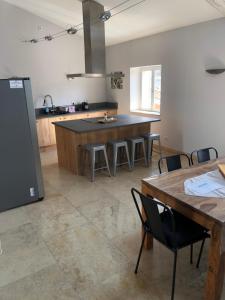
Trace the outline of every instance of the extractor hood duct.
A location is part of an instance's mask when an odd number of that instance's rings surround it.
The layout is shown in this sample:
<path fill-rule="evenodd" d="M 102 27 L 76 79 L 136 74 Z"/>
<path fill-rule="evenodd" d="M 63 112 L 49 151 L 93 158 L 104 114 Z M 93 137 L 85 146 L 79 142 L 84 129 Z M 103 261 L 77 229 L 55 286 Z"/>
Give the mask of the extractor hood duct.
<path fill-rule="evenodd" d="M 103 6 L 95 1 L 91 0 L 82 0 L 83 14 L 83 22 L 84 38 L 85 60 L 85 73 L 75 74 L 67 74 L 67 79 L 72 79 L 76 77 L 82 77 L 91 78 L 106 77 L 105 70 L 105 26 L 104 22 L 100 21 L 99 16 L 104 13 L 104 6 Z"/>

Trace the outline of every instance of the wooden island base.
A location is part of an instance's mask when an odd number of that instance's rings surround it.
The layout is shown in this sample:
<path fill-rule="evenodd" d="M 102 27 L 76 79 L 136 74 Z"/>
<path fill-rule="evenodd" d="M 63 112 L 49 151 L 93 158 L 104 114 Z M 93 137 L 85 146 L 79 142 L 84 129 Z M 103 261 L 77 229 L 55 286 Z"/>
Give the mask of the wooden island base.
<path fill-rule="evenodd" d="M 59 126 L 55 126 L 56 134 L 58 161 L 59 167 L 62 167 L 72 172 L 77 175 L 82 175 L 84 167 L 84 163 L 81 158 L 81 153 L 82 145 L 93 143 L 106 143 L 110 140 L 119 139 L 124 139 L 132 137 L 140 136 L 150 132 L 151 123 L 144 123 L 140 124 L 136 124 L 132 125 L 113 128 L 99 130 L 81 133 L 76 132 Z"/>

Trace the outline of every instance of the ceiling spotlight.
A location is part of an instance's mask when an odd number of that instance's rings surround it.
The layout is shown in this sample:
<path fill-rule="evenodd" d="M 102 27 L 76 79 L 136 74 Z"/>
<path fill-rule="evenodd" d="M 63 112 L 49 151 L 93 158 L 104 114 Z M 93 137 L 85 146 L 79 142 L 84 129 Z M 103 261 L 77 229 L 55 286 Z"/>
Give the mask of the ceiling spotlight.
<path fill-rule="evenodd" d="M 32 39 L 28 42 L 33 43 L 38 43 L 38 40 L 36 39 Z"/>
<path fill-rule="evenodd" d="M 53 36 L 49 35 L 47 36 L 46 36 L 43 38 L 47 41 L 52 41 L 53 40 Z"/>
<path fill-rule="evenodd" d="M 77 29 L 73 27 L 69 28 L 68 30 L 66 30 L 68 34 L 73 35 L 77 33 Z"/>
<path fill-rule="evenodd" d="M 99 20 L 103 22 L 105 22 L 110 19 L 111 15 L 111 12 L 109 11 L 105 11 L 99 16 Z"/>

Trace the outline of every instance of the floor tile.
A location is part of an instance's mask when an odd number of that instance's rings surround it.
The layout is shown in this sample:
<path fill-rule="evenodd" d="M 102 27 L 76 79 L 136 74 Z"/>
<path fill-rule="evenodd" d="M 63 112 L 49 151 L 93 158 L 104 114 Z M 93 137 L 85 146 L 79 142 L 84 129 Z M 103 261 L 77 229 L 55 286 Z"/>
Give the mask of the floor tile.
<path fill-rule="evenodd" d="M 55 263 L 54 259 L 50 252 L 35 229 L 32 224 L 28 223 L 28 224 L 21 226 L 16 229 L 12 231 L 8 231 L 5 233 L 0 235 L 1 244 L 2 244 L 3 253 L 0 257 L 0 287 L 1 287 L 26 276 L 34 273 L 46 267 Z"/>
<path fill-rule="evenodd" d="M 27 214 L 32 222 L 40 221 L 43 219 L 50 219 L 60 214 L 71 213 L 74 211 L 74 208 L 68 200 L 67 200 L 62 196 L 57 196 L 53 197 L 47 197 L 42 201 L 38 202 L 28 205 L 25 207 Z"/>
<path fill-rule="evenodd" d="M 78 285 L 84 282 L 88 282 L 95 283 L 100 282 L 105 279 L 106 273 L 109 276 L 122 269 L 124 265 L 128 263 L 127 259 L 120 251 L 113 247 L 104 235 L 100 233 L 90 224 L 86 224 L 77 229 L 69 231 L 62 236 L 50 240 L 47 244 L 53 255 L 65 272 L 74 278 L 74 282 Z"/>
<path fill-rule="evenodd" d="M 130 209 L 124 204 L 111 196 L 111 202 L 107 199 L 100 200 L 83 206 L 77 209 L 81 212 L 80 213 L 90 220 L 93 224 L 109 238 L 114 238 L 112 237 L 123 235 L 129 232 L 133 232 L 138 228 L 140 228 L 140 223 L 139 218 L 135 211 Z"/>
<path fill-rule="evenodd" d="M 0 233 L 2 233 L 12 229 L 17 228 L 17 227 L 27 223 L 30 222 L 28 215 L 26 214 L 25 207 L 19 207 L 19 208 L 8 210 L 10 211 L 1 212 L 0 215 Z"/>

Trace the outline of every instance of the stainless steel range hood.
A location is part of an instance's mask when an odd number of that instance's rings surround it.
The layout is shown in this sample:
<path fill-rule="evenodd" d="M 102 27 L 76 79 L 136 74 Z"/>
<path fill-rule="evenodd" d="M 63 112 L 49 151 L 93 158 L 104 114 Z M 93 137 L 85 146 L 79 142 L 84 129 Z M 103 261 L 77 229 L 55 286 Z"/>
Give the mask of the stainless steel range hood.
<path fill-rule="evenodd" d="M 66 74 L 68 79 L 72 79 L 77 77 L 94 78 L 99 78 L 106 77 L 105 70 L 105 24 L 99 20 L 99 16 L 104 12 L 104 6 L 103 6 L 95 1 L 91 0 L 82 0 L 83 14 L 83 18 L 84 38 L 85 60 L 85 73 Z"/>

